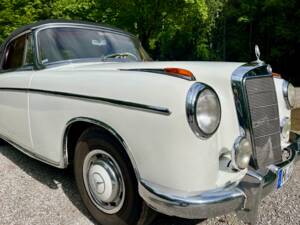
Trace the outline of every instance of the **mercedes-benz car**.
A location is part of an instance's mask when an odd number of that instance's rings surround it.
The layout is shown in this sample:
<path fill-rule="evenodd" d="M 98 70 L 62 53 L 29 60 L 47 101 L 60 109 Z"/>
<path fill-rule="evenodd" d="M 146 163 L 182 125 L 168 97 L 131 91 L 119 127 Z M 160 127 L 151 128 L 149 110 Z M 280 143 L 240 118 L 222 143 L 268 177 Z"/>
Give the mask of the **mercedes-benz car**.
<path fill-rule="evenodd" d="M 83 22 L 50 20 L 29 25 L 16 30 L 5 42 L 0 49 L 0 137 L 26 154 L 57 168 L 73 167 L 77 186 L 83 202 L 96 221 L 104 225 L 133 225 L 138 223 L 144 209 L 149 207 L 163 214 L 190 219 L 207 218 L 235 212 L 246 222 L 255 223 L 259 203 L 268 194 L 282 187 L 292 175 L 294 165 L 299 156 L 299 149 L 290 142 L 290 114 L 294 104 L 295 93 L 292 84 L 273 76 L 271 66 L 261 61 L 257 50 L 257 60 L 251 63 L 207 62 L 153 62 L 136 37 L 124 31 L 107 26 Z"/>

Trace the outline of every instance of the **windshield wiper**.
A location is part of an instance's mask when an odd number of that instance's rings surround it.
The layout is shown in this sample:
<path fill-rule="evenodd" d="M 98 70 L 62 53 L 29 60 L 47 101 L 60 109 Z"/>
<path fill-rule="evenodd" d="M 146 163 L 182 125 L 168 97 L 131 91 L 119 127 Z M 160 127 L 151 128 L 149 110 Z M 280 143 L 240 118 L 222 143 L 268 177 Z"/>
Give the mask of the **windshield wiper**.
<path fill-rule="evenodd" d="M 107 55 L 102 58 L 102 60 L 105 60 L 111 58 L 117 58 L 124 59 L 128 58 L 128 56 L 136 60 L 137 62 L 138 60 L 137 56 L 129 52 L 122 52 L 120 53 L 115 53 Z"/>

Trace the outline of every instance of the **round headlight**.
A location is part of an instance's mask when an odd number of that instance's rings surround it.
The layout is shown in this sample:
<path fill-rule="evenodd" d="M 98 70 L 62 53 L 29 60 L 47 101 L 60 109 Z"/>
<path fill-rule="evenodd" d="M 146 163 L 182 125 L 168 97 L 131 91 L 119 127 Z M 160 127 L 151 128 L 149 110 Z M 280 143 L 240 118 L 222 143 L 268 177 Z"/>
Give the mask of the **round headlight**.
<path fill-rule="evenodd" d="M 289 109 L 293 108 L 295 104 L 296 96 L 295 89 L 293 85 L 287 81 L 284 81 L 283 84 L 283 94 L 287 105 Z"/>
<path fill-rule="evenodd" d="M 251 144 L 246 138 L 239 138 L 236 142 L 234 148 L 234 158 L 233 156 L 234 161 L 234 165 L 236 168 L 237 169 L 244 169 L 248 167 L 251 157 L 252 153 L 252 149 Z"/>
<path fill-rule="evenodd" d="M 195 134 L 200 137 L 207 138 L 215 133 L 220 123 L 221 117 L 221 108 L 220 104 L 219 99 L 215 91 L 209 87 L 203 84 L 199 83 L 195 83 L 190 90 L 187 99 L 187 110 L 188 120 L 191 127 Z"/>
<path fill-rule="evenodd" d="M 218 126 L 220 121 L 221 114 L 221 110 L 219 101 L 217 96 L 216 93 L 209 89 L 204 89 L 199 95 L 196 106 L 196 112 L 197 122 L 200 129 L 205 133 L 209 135 L 210 134 L 214 133 Z"/>

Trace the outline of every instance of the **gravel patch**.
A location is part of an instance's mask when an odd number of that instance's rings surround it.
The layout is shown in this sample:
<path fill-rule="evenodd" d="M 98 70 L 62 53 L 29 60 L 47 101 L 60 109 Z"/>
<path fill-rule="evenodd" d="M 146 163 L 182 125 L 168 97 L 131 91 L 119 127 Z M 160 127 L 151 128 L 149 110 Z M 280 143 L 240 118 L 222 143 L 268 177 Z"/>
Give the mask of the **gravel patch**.
<path fill-rule="evenodd" d="M 77 191 L 71 170 L 60 170 L 41 163 L 26 156 L 15 149 L 7 145 L 1 145 L 0 150 L 0 225 L 61 225 L 93 225 L 95 223 L 84 207 L 77 192 Z M 259 208 L 259 213 L 258 224 L 263 225 L 271 224 L 276 225 L 288 224 L 293 225 L 300 224 L 300 162 L 295 169 L 295 173 L 292 179 L 280 190 L 265 198 Z M 244 225 L 234 214 L 228 215 L 202 221 L 186 220 L 159 215 L 158 218 L 150 225 Z"/>

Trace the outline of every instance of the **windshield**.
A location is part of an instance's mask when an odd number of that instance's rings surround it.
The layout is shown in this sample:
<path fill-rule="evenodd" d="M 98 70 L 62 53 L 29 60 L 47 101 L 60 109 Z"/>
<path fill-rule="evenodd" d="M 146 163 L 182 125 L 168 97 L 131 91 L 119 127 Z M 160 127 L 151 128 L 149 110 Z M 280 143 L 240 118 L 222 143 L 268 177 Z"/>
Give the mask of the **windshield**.
<path fill-rule="evenodd" d="M 106 31 L 96 29 L 84 28 L 66 28 L 50 28 L 42 30 L 39 32 L 37 37 L 38 43 L 39 62 L 44 65 L 70 60 L 88 60 L 111 61 L 145 61 L 150 60 L 150 58 L 142 47 L 140 43 L 136 38 L 122 34 Z"/>

